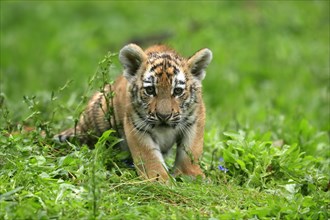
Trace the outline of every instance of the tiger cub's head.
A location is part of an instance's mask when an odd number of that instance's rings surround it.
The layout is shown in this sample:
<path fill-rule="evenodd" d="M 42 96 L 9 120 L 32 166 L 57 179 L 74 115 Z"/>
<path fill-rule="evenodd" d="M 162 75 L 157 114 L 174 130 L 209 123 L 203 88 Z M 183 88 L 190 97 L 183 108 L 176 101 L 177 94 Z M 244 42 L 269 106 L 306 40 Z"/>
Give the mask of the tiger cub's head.
<path fill-rule="evenodd" d="M 166 126 L 175 127 L 179 124 L 192 123 L 196 113 L 195 108 L 202 102 L 201 93 L 201 82 L 205 76 L 205 70 L 212 59 L 212 52 L 208 49 L 201 49 L 188 59 L 186 59 L 177 54 L 174 50 L 162 45 L 153 46 L 144 51 L 138 46 L 134 44 L 129 44 L 121 49 L 119 56 L 120 61 L 124 68 L 124 75 L 129 83 L 129 90 L 134 112 L 135 110 L 135 118 L 136 126 L 141 129 L 145 129 L 152 128 L 156 126 Z"/>

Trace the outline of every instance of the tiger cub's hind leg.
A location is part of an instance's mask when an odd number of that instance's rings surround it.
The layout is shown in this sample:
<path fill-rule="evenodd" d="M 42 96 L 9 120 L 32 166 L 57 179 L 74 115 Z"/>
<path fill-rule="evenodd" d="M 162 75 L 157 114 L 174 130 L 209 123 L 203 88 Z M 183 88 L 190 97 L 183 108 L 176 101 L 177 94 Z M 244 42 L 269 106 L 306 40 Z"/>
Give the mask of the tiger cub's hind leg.
<path fill-rule="evenodd" d="M 61 142 L 76 140 L 82 144 L 86 144 L 91 146 L 97 142 L 97 138 L 101 136 L 103 132 L 109 129 L 114 127 L 115 122 L 114 117 L 109 116 L 109 107 L 111 100 L 106 99 L 107 95 L 111 90 L 110 85 L 106 85 L 103 92 L 96 92 L 89 101 L 86 108 L 81 115 L 78 122 L 74 127 L 66 130 L 54 136 L 54 140 Z"/>
<path fill-rule="evenodd" d="M 67 129 L 56 135 L 55 135 L 53 139 L 58 142 L 69 142 L 82 144 L 86 144 L 90 147 L 94 147 L 93 146 L 97 141 L 97 137 L 90 132 L 82 132 L 78 125 L 76 128 L 71 128 Z"/>

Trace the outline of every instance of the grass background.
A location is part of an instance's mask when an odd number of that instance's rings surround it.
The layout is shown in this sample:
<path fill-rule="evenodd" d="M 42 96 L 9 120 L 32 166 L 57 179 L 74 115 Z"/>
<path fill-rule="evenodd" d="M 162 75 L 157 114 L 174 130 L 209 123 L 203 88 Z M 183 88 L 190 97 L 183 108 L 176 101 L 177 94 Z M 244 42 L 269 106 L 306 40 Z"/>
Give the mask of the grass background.
<path fill-rule="evenodd" d="M 329 59 L 329 1 L 245 1 L 155 2 L 143 1 L 103 2 L 78 2 L 1 1 L 1 82 L 0 192 L 1 218 L 10 219 L 86 218 L 121 219 L 137 217 L 170 219 L 213 218 L 329 218 L 329 138 L 330 134 Z M 51 136 L 65 127 L 71 126 L 81 111 L 87 98 L 102 81 L 98 67 L 99 63 L 109 51 L 116 53 L 128 42 L 137 42 L 143 47 L 160 42 L 166 43 L 185 56 L 190 56 L 200 48 L 207 47 L 213 51 L 214 58 L 208 69 L 203 86 L 208 115 L 202 166 L 208 176 L 207 180 L 190 180 L 184 177 L 171 186 L 146 183 L 137 179 L 134 170 L 116 166 L 118 162 L 103 156 L 114 154 L 100 141 L 98 150 L 92 151 L 83 146 L 69 145 L 59 145 L 51 141 Z M 109 73 L 111 79 L 122 70 L 115 55 Z M 23 125 L 37 127 L 36 131 L 28 133 L 21 131 Z M 40 136 L 40 130 L 44 130 L 46 137 Z M 15 134 L 7 135 L 14 130 L 19 130 Z M 112 164 L 106 170 L 104 164 Z"/>

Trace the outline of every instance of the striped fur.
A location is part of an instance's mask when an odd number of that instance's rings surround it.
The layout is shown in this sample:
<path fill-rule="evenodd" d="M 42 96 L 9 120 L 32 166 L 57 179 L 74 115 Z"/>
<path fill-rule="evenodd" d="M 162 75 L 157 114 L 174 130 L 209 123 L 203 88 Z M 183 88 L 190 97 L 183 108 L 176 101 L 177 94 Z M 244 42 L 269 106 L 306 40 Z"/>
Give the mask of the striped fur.
<path fill-rule="evenodd" d="M 203 142 L 205 115 L 205 109 L 202 98 L 201 89 L 201 82 L 205 75 L 205 70 L 212 58 L 212 52 L 208 49 L 203 49 L 197 52 L 191 57 L 187 59 L 182 57 L 173 50 L 163 45 L 153 46 L 144 51 L 138 46 L 134 44 L 130 44 L 121 49 L 119 56 L 120 61 L 124 68 L 123 75 L 119 77 L 113 85 L 107 85 L 103 92 L 97 92 L 90 100 L 76 127 L 63 131 L 55 137 L 60 141 L 65 141 L 74 136 L 84 143 L 93 143 L 105 131 L 110 128 L 115 129 L 124 140 L 121 144 L 123 149 L 129 150 L 139 174 L 148 179 L 168 180 L 168 172 L 163 158 L 176 143 L 177 149 L 174 170 L 175 175 L 182 174 L 194 176 L 204 175 L 198 164 L 203 148 Z M 112 92 L 116 93 L 113 98 L 107 96 Z M 108 114 L 112 108 L 113 114 Z"/>

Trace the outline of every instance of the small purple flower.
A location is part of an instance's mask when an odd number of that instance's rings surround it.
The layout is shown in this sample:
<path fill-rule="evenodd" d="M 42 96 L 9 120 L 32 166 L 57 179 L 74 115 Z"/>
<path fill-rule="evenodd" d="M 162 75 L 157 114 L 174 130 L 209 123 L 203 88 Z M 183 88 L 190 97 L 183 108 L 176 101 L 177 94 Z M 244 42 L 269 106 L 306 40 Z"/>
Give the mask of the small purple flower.
<path fill-rule="evenodd" d="M 218 168 L 219 170 L 225 172 L 225 173 L 228 172 L 228 169 L 221 165 L 219 165 Z"/>
<path fill-rule="evenodd" d="M 225 173 L 229 171 L 226 167 L 222 165 L 218 165 L 218 168 L 219 170 L 224 172 Z M 224 164 L 224 159 L 225 158 L 221 157 L 219 159 L 220 164 Z"/>

